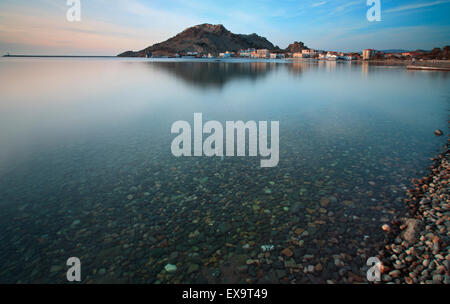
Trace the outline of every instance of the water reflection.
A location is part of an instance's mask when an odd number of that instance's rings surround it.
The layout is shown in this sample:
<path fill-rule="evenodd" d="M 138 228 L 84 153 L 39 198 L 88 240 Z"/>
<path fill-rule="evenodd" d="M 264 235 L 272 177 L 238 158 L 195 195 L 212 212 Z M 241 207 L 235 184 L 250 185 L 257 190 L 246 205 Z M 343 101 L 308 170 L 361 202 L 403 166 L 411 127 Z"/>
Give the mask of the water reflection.
<path fill-rule="evenodd" d="M 367 62 L 363 62 L 361 66 L 362 71 L 362 75 L 363 77 L 367 77 L 369 70 L 369 63 Z"/>
<path fill-rule="evenodd" d="M 0 282 L 66 282 L 63 269 L 68 255 L 81 257 L 86 282 L 190 283 L 203 282 L 233 283 L 249 281 L 256 282 L 309 282 L 344 281 L 333 256 L 343 258 L 349 271 L 364 278 L 362 254 L 373 257 L 385 236 L 379 224 L 390 220 L 402 210 L 402 195 L 411 178 L 427 167 L 429 158 L 445 139 L 433 135 L 434 129 L 446 127 L 449 90 L 448 78 L 437 73 L 409 73 L 402 69 L 328 62 L 238 62 L 118 60 L 50 60 L 0 61 L 0 220 Z M 259 168 L 259 160 L 249 158 L 175 158 L 170 152 L 170 125 L 177 120 L 191 120 L 193 112 L 202 112 L 207 120 L 280 120 L 280 165 L 269 170 Z M 303 266 L 320 264 L 321 271 L 305 273 Z M 177 273 L 167 273 L 164 266 L 170 263 L 178 266 Z M 261 245 L 274 245 L 270 255 L 261 252 Z M 281 251 L 287 248 L 294 252 L 288 260 Z M 2 164 L 9 168 L 3 175 Z"/>
<path fill-rule="evenodd" d="M 167 73 L 181 80 L 189 85 L 204 89 L 214 88 L 219 89 L 223 88 L 226 84 L 234 80 L 249 80 L 253 82 L 268 76 L 268 74 L 280 68 L 284 63 L 266 62 L 192 62 L 160 62 L 157 61 L 148 63 L 150 67 Z"/>

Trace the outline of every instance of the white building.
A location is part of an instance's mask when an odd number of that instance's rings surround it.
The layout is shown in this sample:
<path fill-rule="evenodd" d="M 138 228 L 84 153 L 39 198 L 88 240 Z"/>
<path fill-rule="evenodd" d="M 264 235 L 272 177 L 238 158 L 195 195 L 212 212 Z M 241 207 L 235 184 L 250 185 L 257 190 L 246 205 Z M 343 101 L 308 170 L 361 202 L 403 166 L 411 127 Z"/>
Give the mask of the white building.
<path fill-rule="evenodd" d="M 327 56 L 327 59 L 330 61 L 337 61 L 339 58 L 340 57 L 334 54 L 333 54 L 329 56 Z"/>
<path fill-rule="evenodd" d="M 256 50 L 254 49 L 249 49 L 245 50 L 240 50 L 239 52 L 239 56 L 244 57 L 252 57 L 252 53 L 256 52 Z"/>
<path fill-rule="evenodd" d="M 304 58 L 313 57 L 317 54 L 317 51 L 313 49 L 308 49 L 310 50 L 304 49 L 306 50 L 302 50 L 302 54 L 305 55 Z"/>
<path fill-rule="evenodd" d="M 257 57 L 260 58 L 269 58 L 270 54 L 269 50 L 265 49 L 261 49 L 257 50 Z"/>
<path fill-rule="evenodd" d="M 232 57 L 232 53 L 228 51 L 224 53 L 220 53 L 219 56 L 219 57 L 224 58 L 230 58 Z"/>
<path fill-rule="evenodd" d="M 377 51 L 373 49 L 366 49 L 364 50 L 363 51 L 363 58 L 364 60 L 368 60 L 372 58 L 376 53 Z"/>

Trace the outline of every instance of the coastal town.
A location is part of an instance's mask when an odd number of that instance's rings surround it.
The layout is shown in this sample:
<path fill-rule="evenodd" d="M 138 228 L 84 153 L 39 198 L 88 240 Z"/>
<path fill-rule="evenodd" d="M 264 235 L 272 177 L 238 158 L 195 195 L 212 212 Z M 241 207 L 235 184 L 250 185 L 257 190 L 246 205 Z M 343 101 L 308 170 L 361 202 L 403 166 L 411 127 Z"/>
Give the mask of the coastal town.
<path fill-rule="evenodd" d="M 165 41 L 157 43 L 139 51 L 126 51 L 116 56 L 119 57 L 170 58 L 181 58 L 212 59 L 220 60 L 233 59 L 278 60 L 303 61 L 322 61 L 345 62 L 361 61 L 386 62 L 408 65 L 413 65 L 417 62 L 421 62 L 427 65 L 432 64 L 438 64 L 440 68 L 449 68 L 450 46 L 436 47 L 430 50 L 418 49 L 414 50 L 400 49 L 380 50 L 369 48 L 351 51 L 327 50 L 308 47 L 303 41 L 295 41 L 283 49 L 257 34 L 236 34 L 229 31 L 221 24 L 209 24 L 205 23 L 190 27 Z"/>
<path fill-rule="evenodd" d="M 436 48 L 431 51 L 418 50 L 414 51 L 392 51 L 388 52 L 371 49 L 365 49 L 361 52 L 347 52 L 328 51 L 305 48 L 296 52 L 288 52 L 281 50 L 256 49 L 254 48 L 244 49 L 237 51 L 228 51 L 215 54 L 210 53 L 206 54 L 195 52 L 181 52 L 171 56 L 164 56 L 162 57 L 188 58 L 207 58 L 211 59 L 216 58 L 228 59 L 235 58 L 268 59 L 309 59 L 316 60 L 339 61 L 381 60 L 413 61 L 434 60 L 448 60 L 450 46 L 447 46 L 442 49 Z M 148 58 L 155 57 L 160 57 L 162 56 L 152 56 L 152 54 L 148 54 Z"/>
<path fill-rule="evenodd" d="M 206 54 L 195 51 L 180 52 L 173 54 L 155 54 L 149 53 L 144 57 L 151 58 L 186 58 L 209 59 L 231 59 L 236 58 L 259 59 L 284 59 L 288 60 L 303 59 L 314 60 L 337 61 L 355 61 L 368 60 L 381 61 L 385 60 L 404 61 L 421 61 L 434 60 L 449 61 L 450 46 L 446 46 L 442 49 L 436 48 L 431 51 L 418 50 L 414 51 L 392 51 L 388 52 L 371 49 L 365 49 L 361 52 L 349 52 L 327 51 L 311 49 L 306 48 L 295 52 L 289 52 L 281 50 L 257 49 L 253 48 L 245 49 L 238 51 L 227 51 L 216 54 L 210 53 Z M 47 55 L 43 56 L 33 55 L 15 55 L 8 53 L 2 57 L 68 57 L 66 56 L 51 56 Z M 106 56 L 92 56 L 95 57 L 108 57 Z M 84 57 L 82 56 L 73 56 L 76 57 Z"/>

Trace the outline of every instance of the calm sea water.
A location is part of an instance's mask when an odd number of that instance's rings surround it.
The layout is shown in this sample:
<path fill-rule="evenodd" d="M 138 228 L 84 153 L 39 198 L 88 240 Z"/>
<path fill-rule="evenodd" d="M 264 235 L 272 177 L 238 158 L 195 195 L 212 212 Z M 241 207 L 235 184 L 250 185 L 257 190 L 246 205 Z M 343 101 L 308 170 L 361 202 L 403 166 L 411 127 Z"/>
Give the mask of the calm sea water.
<path fill-rule="evenodd" d="M 1 58 L 0 63 L 0 275 L 0 283 L 66 282 L 66 260 L 73 255 L 81 259 L 83 283 L 120 282 L 151 283 L 246 282 L 345 282 L 354 275 L 364 278 L 366 258 L 376 255 L 386 238 L 379 226 L 405 213 L 403 199 L 411 178 L 424 174 L 431 157 L 442 148 L 446 140 L 433 134 L 434 129 L 446 130 L 450 95 L 450 76 L 444 72 L 411 72 L 402 67 L 370 66 L 366 64 L 282 62 L 97 59 L 37 59 Z M 238 157 L 224 158 L 176 158 L 172 156 L 170 126 L 177 120 L 193 121 L 193 112 L 201 112 L 205 120 L 280 121 L 280 162 L 276 168 L 259 168 L 259 158 Z M 176 265 L 176 272 L 165 271 L 166 264 Z M 262 245 L 274 246 L 272 251 L 263 251 Z"/>

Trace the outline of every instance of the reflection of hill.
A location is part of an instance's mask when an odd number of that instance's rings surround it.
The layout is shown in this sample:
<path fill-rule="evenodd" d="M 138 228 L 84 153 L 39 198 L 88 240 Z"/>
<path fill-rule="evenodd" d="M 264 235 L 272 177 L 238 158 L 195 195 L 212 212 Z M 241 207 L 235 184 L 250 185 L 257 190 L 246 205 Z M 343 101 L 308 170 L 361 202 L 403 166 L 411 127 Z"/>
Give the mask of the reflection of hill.
<path fill-rule="evenodd" d="M 307 71 L 314 70 L 323 69 L 332 70 L 336 69 L 336 62 L 327 61 L 329 62 L 321 61 L 301 61 L 293 60 L 293 61 L 286 65 L 287 70 L 292 74 L 298 76 Z"/>
<path fill-rule="evenodd" d="M 292 74 L 297 75 L 297 76 L 304 72 L 307 68 L 307 65 L 302 62 L 301 62 L 294 61 L 286 65 L 287 70 Z"/>
<path fill-rule="evenodd" d="M 279 63 L 269 62 L 152 62 L 151 65 L 157 69 L 165 71 L 179 79 L 183 80 L 187 84 L 203 88 L 221 88 L 234 79 L 248 79 L 254 81 L 269 74 L 269 72 L 276 70 L 280 65 Z"/>

